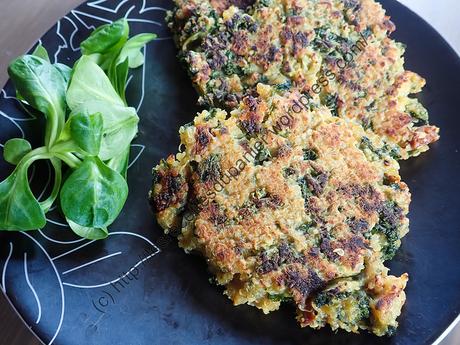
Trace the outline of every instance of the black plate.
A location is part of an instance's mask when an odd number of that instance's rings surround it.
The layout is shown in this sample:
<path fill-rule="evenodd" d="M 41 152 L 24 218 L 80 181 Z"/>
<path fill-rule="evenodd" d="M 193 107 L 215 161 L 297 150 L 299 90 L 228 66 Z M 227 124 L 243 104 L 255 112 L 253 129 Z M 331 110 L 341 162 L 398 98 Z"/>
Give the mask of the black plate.
<path fill-rule="evenodd" d="M 412 189 L 411 229 L 391 267 L 394 274 L 409 272 L 408 297 L 397 334 L 392 338 L 379 338 L 366 334 L 358 335 L 324 329 L 320 331 L 300 329 L 295 322 L 293 309 L 288 307 L 266 316 L 254 308 L 245 306 L 233 307 L 219 289 L 209 284 L 203 259 L 186 255 L 176 247 L 175 241 L 162 235 L 149 210 L 147 196 L 151 178 L 150 171 L 160 158 L 177 151 L 179 126 L 191 120 L 196 109 L 196 95 L 189 80 L 175 57 L 176 51 L 164 22 L 164 8 L 170 8 L 170 1 L 99 0 L 84 4 L 59 21 L 41 40 L 52 56 L 62 62 L 72 62 L 78 54 L 75 49 L 94 27 L 123 16 L 128 16 L 134 32 L 156 31 L 161 39 L 151 44 L 146 51 L 147 61 L 145 68 L 135 71 L 129 87 L 129 103 L 138 107 L 141 119 L 139 137 L 135 140 L 129 174 L 130 196 L 123 213 L 111 228 L 111 236 L 104 242 L 81 241 L 62 225 L 58 213 L 50 213 L 48 226 L 39 232 L 17 233 L 0 233 L 0 268 L 3 290 L 32 329 L 46 343 L 69 344 L 293 344 L 432 344 L 460 313 L 460 216 L 458 198 L 460 194 L 460 171 L 458 97 L 460 86 L 460 60 L 442 38 L 425 22 L 394 0 L 381 1 L 399 28 L 393 37 L 407 44 L 406 67 L 426 77 L 428 83 L 420 98 L 430 111 L 432 122 L 440 126 L 442 137 L 429 152 L 402 164 L 402 176 Z M 0 144 L 9 138 L 24 135 L 35 144 L 41 143 L 34 129 L 42 121 L 27 116 L 22 112 L 9 82 L 0 96 Z M 49 175 L 48 166 L 37 166 L 33 179 L 37 193 L 41 193 Z M 2 162 L 0 168 L 1 180 L 12 170 Z"/>

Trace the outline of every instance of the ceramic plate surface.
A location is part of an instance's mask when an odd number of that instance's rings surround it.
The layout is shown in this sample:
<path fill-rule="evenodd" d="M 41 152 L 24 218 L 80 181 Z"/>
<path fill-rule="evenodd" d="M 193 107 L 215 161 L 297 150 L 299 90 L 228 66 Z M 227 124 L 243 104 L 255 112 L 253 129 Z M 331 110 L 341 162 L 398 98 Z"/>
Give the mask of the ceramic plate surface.
<path fill-rule="evenodd" d="M 267 316 L 254 308 L 246 306 L 233 307 L 220 289 L 209 284 L 204 260 L 186 254 L 176 246 L 175 240 L 164 236 L 154 220 L 147 201 L 147 195 L 151 182 L 151 168 L 163 157 L 176 151 L 179 142 L 177 130 L 181 125 L 191 121 L 195 112 L 197 96 L 186 74 L 176 58 L 176 50 L 164 22 L 165 10 L 172 7 L 171 1 L 147 0 L 89 1 L 73 11 L 58 22 L 40 41 L 48 50 L 52 59 L 70 64 L 78 57 L 78 45 L 95 27 L 122 17 L 128 17 L 133 33 L 156 32 L 160 37 L 146 48 L 146 65 L 131 74 L 128 92 L 129 104 L 137 107 L 141 119 L 139 135 L 133 143 L 129 174 L 130 197 L 121 215 L 111 228 L 110 237 L 104 241 L 95 242 L 79 239 L 66 226 L 56 210 L 48 214 L 48 225 L 40 231 L 17 233 L 0 232 L 0 283 L 3 291 L 30 327 L 47 344 L 84 345 L 145 344 L 336 344 L 356 345 L 361 344 L 433 344 L 460 313 L 460 213 L 459 208 L 460 186 L 460 133 L 459 99 L 460 81 L 460 59 L 440 36 L 425 22 L 394 0 L 381 1 L 397 26 L 394 38 L 407 44 L 406 67 L 427 78 L 427 85 L 419 97 L 430 112 L 431 122 L 441 127 L 441 140 L 433 145 L 429 152 L 402 164 L 402 176 L 411 188 L 413 199 L 410 216 L 411 230 L 390 266 L 394 274 L 409 272 L 410 279 L 407 289 L 407 301 L 400 319 L 400 326 L 396 336 L 389 338 L 333 332 L 328 329 L 317 331 L 299 328 L 294 318 L 294 310 L 288 306 Z M 14 137 L 25 137 L 36 146 L 41 143 L 40 131 L 35 131 L 43 120 L 26 115 L 15 98 L 12 86 L 9 82 L 0 95 L 0 152 L 7 139 Z M 42 163 L 30 174 L 36 195 L 46 195 L 49 188 L 50 167 Z M 4 180 L 12 168 L 2 161 L 0 165 L 0 178 Z"/>

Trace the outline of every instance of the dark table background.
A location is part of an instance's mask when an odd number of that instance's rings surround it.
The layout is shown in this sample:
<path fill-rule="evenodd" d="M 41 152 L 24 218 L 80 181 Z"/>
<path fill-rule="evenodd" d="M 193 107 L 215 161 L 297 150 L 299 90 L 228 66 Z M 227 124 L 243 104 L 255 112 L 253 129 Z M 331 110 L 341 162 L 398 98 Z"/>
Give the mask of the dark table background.
<path fill-rule="evenodd" d="M 9 61 L 28 50 L 59 18 L 63 16 L 69 11 L 84 1 L 82 0 L 0 0 L 0 90 L 7 81 L 7 66 Z M 12 307 L 0 291 L 0 345 L 29 345 L 42 344 L 33 334 L 17 315 Z M 440 345 L 456 345 L 459 338 L 457 335 L 460 331 L 460 326 L 457 326 L 455 330 Z"/>

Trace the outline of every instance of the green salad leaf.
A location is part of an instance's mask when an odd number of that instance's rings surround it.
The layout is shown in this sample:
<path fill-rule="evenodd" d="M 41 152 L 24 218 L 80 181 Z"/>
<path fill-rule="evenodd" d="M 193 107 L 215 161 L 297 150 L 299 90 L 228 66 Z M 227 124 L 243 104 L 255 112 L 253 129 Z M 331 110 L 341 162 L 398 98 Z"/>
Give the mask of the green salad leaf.
<path fill-rule="evenodd" d="M 98 28 L 85 40 L 81 43 L 81 47 L 83 55 L 96 54 L 104 54 L 123 46 L 129 38 L 129 26 L 127 20 L 123 18 L 116 21 L 110 24 L 103 25 Z"/>
<path fill-rule="evenodd" d="M 33 52 L 32 55 L 36 56 L 50 63 L 50 59 L 47 50 L 40 44 L 39 43 Z"/>
<path fill-rule="evenodd" d="M 97 30 L 86 40 L 81 45 L 82 53 L 100 66 L 107 73 L 110 80 L 115 89 L 124 102 L 126 103 L 125 91 L 129 68 L 138 68 L 144 64 L 144 56 L 141 50 L 148 43 L 155 39 L 157 35 L 149 33 L 142 33 L 128 39 L 129 33 L 129 27 L 125 18 L 109 24 L 107 24 Z M 113 34 L 108 35 L 109 32 Z"/>
<path fill-rule="evenodd" d="M 97 240 L 104 239 L 108 237 L 108 231 L 107 227 L 99 228 L 85 227 L 71 221 L 71 220 L 67 219 L 67 221 L 70 227 L 73 231 L 75 233 L 81 237 L 91 240 Z"/>
<path fill-rule="evenodd" d="M 19 168 L 8 177 L 7 179 L 0 183 L 0 228 L 7 230 L 30 230 L 42 228 L 46 223 L 46 219 L 43 211 L 39 203 L 34 196 L 29 186 L 27 175 L 27 169 Z"/>
<path fill-rule="evenodd" d="M 86 113 L 79 113 L 70 117 L 69 121 L 70 133 L 72 138 L 82 150 L 91 155 L 98 155 L 100 150 L 103 133 L 103 117 L 99 112 L 89 115 Z"/>
<path fill-rule="evenodd" d="M 3 153 L 5 161 L 17 166 L 11 175 L 0 183 L 0 230 L 22 231 L 42 228 L 46 223 L 45 215 L 59 198 L 62 211 L 72 231 L 82 237 L 93 240 L 107 238 L 108 228 L 115 220 L 123 208 L 128 195 L 127 174 L 131 143 L 138 131 L 139 118 L 135 109 L 127 105 L 125 94 L 130 68 L 136 68 L 144 64 L 143 46 L 155 38 L 155 34 L 142 34 L 129 38 L 129 26 L 126 19 L 121 19 L 98 28 L 81 44 L 82 57 L 71 67 L 61 63 L 51 63 L 48 52 L 42 45 L 38 45 L 31 55 L 20 56 L 10 64 L 8 71 L 24 110 L 35 116 L 41 114 L 45 117 L 44 146 L 34 149 L 26 139 L 14 138 L 5 143 Z M 48 197 L 41 201 L 35 197 L 29 185 L 28 170 L 36 160 L 49 160 L 54 174 L 54 181 Z"/>
<path fill-rule="evenodd" d="M 46 148 L 40 148 L 26 154 L 11 175 L 0 183 L 0 229 L 9 230 L 23 231 L 42 228 L 46 224 L 46 220 L 44 212 L 40 204 L 33 194 L 30 188 L 28 178 L 28 169 L 34 161 L 41 159 L 45 159 L 49 157 Z"/>
<path fill-rule="evenodd" d="M 73 69 L 62 63 L 57 63 L 53 65 L 60 73 L 62 76 L 66 84 L 67 87 L 71 78 L 72 70 Z"/>
<path fill-rule="evenodd" d="M 127 177 L 127 172 L 129 164 L 129 162 L 130 146 L 128 146 L 121 153 L 106 161 L 107 166 L 121 174 L 126 180 Z"/>
<path fill-rule="evenodd" d="M 86 227 L 102 228 L 111 224 L 116 218 L 120 212 L 126 200 L 128 193 L 128 187 L 125 179 L 117 172 L 108 167 L 97 157 L 91 156 L 87 156 L 83 162 L 67 179 L 62 187 L 60 196 L 61 206 L 64 214 L 66 218 L 81 226 Z"/>
<path fill-rule="evenodd" d="M 144 64 L 144 56 L 141 50 L 144 46 L 155 39 L 158 35 L 145 33 L 144 34 L 140 34 L 133 37 L 128 40 L 121 50 L 117 58 L 116 63 L 117 65 L 123 63 L 128 57 L 129 64 L 129 68 L 138 68 Z"/>
<path fill-rule="evenodd" d="M 116 105 L 125 106 L 124 102 L 116 92 L 109 79 L 102 69 L 88 57 L 83 56 L 77 63 L 74 68 L 73 75 L 66 96 L 67 103 L 70 109 L 73 110 L 87 102 L 97 100 Z"/>
<path fill-rule="evenodd" d="M 125 61 L 115 66 L 113 70 L 111 68 L 109 71 L 109 77 L 117 92 L 123 100 L 124 103 L 126 103 L 125 90 L 128 78 L 129 66 L 129 61 L 126 57 Z"/>
<path fill-rule="evenodd" d="M 83 104 L 78 108 L 75 109 L 75 113 L 82 114 L 89 114 L 100 113 L 103 121 L 103 130 L 99 157 L 104 161 L 108 160 L 121 153 L 125 148 L 129 146 L 131 142 L 137 134 L 139 118 L 134 108 L 117 105 L 100 101 L 90 101 Z"/>
<path fill-rule="evenodd" d="M 19 138 L 14 138 L 7 141 L 4 146 L 3 151 L 4 160 L 14 165 L 18 164 L 24 156 L 32 150 L 31 144 L 25 139 Z"/>
<path fill-rule="evenodd" d="M 18 58 L 11 63 L 8 69 L 9 75 L 22 99 L 28 104 L 45 115 L 47 122 L 45 136 L 45 143 L 48 147 L 53 144 L 57 138 L 65 123 L 66 106 L 65 102 L 67 85 L 62 75 L 57 68 L 44 59 L 31 55 L 26 55 Z"/>

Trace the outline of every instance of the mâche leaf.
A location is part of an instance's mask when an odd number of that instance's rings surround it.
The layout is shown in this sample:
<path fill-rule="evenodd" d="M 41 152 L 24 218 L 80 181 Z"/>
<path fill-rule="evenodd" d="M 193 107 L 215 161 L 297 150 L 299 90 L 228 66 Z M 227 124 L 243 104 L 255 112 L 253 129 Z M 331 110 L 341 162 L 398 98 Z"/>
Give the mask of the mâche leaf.
<path fill-rule="evenodd" d="M 14 138 L 7 141 L 4 146 L 3 151 L 4 160 L 14 165 L 18 164 L 24 156 L 32 150 L 31 144 L 25 139 L 19 138 Z"/>
<path fill-rule="evenodd" d="M 39 203 L 31 192 L 28 182 L 26 170 L 18 169 L 0 184 L 0 229 L 7 230 L 13 230 L 22 231 L 42 228 L 46 223 L 45 215 Z"/>
<path fill-rule="evenodd" d="M 129 68 L 137 68 L 143 65 L 144 61 L 144 56 L 140 50 L 148 43 L 155 39 L 158 35 L 145 33 L 144 34 L 140 34 L 133 37 L 128 40 L 121 50 L 116 63 L 119 64 L 123 62 L 127 57 L 129 61 Z"/>
<path fill-rule="evenodd" d="M 158 35 L 147 33 L 139 34 L 125 41 L 126 37 L 121 34 L 121 22 L 118 21 L 107 25 L 102 29 L 93 33 L 91 40 L 94 41 L 94 46 L 99 48 L 88 49 L 88 44 L 86 41 L 82 43 L 81 48 L 85 55 L 102 68 L 107 74 L 113 86 L 121 98 L 126 104 L 125 90 L 127 82 L 129 68 L 136 68 L 140 66 L 144 63 L 144 56 L 141 50 L 147 43 L 155 39 Z M 108 30 L 112 30 L 118 32 L 119 42 L 115 44 L 114 42 L 107 39 L 103 33 Z"/>
<path fill-rule="evenodd" d="M 100 112 L 89 115 L 88 113 L 79 113 L 69 117 L 70 125 L 69 125 L 71 137 L 81 149 L 91 155 L 98 155 L 100 150 L 103 133 L 103 118 Z"/>
<path fill-rule="evenodd" d="M 68 219 L 67 220 L 67 221 L 69 225 L 73 232 L 77 234 L 78 236 L 91 240 L 96 240 L 103 239 L 108 237 L 108 230 L 106 227 L 102 228 L 97 228 L 87 227 L 81 226 Z"/>
<path fill-rule="evenodd" d="M 128 40 L 129 32 L 129 26 L 127 20 L 123 18 L 116 21 L 110 24 L 103 25 L 96 29 L 86 40 L 81 43 L 81 48 L 83 55 L 96 54 L 103 54 L 108 52 L 113 49 L 116 49 L 117 46 L 122 46 Z"/>
<path fill-rule="evenodd" d="M 60 72 L 66 84 L 67 86 L 71 78 L 72 68 L 64 64 L 60 63 L 56 63 L 55 65 L 54 63 L 55 68 Z"/>
<path fill-rule="evenodd" d="M 73 75 L 68 89 L 66 98 L 68 106 L 72 110 L 87 102 L 97 100 L 107 102 L 108 104 L 112 104 L 124 106 L 124 102 L 116 92 L 109 79 L 101 68 L 88 57 L 83 56 L 74 67 Z"/>
<path fill-rule="evenodd" d="M 97 157 L 91 156 L 87 156 L 83 162 L 67 179 L 62 187 L 60 197 L 62 210 L 66 218 L 83 227 L 102 228 L 106 227 L 114 221 L 120 212 L 126 200 L 128 193 L 128 187 L 124 178 L 117 172 L 108 167 Z"/>
<path fill-rule="evenodd" d="M 67 84 L 62 75 L 57 68 L 45 60 L 36 56 L 30 55 L 25 55 L 14 60 L 10 65 L 8 69 L 9 75 L 22 99 L 28 104 L 45 115 L 47 121 L 45 137 L 45 144 L 49 146 L 53 144 L 57 138 L 64 125 L 65 119 L 66 104 L 65 104 Z"/>
<path fill-rule="evenodd" d="M 50 62 L 49 56 L 47 50 L 40 44 L 39 43 L 33 52 L 32 55 L 36 56 L 43 59 L 44 60 L 48 62 Z"/>
<path fill-rule="evenodd" d="M 128 188 L 126 181 L 131 142 L 137 134 L 139 118 L 135 109 L 127 105 L 125 94 L 128 79 L 129 69 L 138 67 L 144 63 L 144 57 L 141 51 L 142 47 L 157 36 L 150 34 L 141 34 L 129 39 L 129 22 L 123 18 L 112 23 L 98 27 L 81 45 L 82 57 L 71 67 L 61 63 L 52 64 L 45 48 L 40 43 L 32 54 L 19 57 L 10 64 L 8 71 L 15 87 L 17 97 L 26 112 L 38 117 L 42 112 L 46 121 L 44 146 L 34 149 L 27 140 L 20 138 L 12 139 L 5 143 L 3 153 L 5 160 L 17 166 L 12 174 L 0 183 L 0 230 L 31 230 L 43 227 L 46 222 L 45 216 L 60 195 L 61 208 L 72 230 L 79 236 L 93 240 L 107 238 L 108 227 L 118 216 L 127 198 Z M 29 186 L 28 171 L 32 163 L 42 158 L 50 161 L 54 177 L 49 197 L 37 201 Z M 63 175 L 64 169 L 62 162 L 70 169 L 69 174 Z"/>
<path fill-rule="evenodd" d="M 71 115 L 74 113 L 83 114 L 89 114 L 100 113 L 103 120 L 103 135 L 99 156 L 104 161 L 110 159 L 125 150 L 130 144 L 137 133 L 139 119 L 134 108 L 122 106 L 115 104 L 108 103 L 103 101 L 94 100 L 92 101 L 88 101 L 77 108 L 75 110 Z"/>
<path fill-rule="evenodd" d="M 10 176 L 0 183 L 0 229 L 5 230 L 9 230 L 24 231 L 42 228 L 46 224 L 46 220 L 44 212 L 40 204 L 33 194 L 30 188 L 28 178 L 28 170 L 31 164 L 36 160 L 49 158 L 49 154 L 46 152 L 46 148 L 41 148 L 30 152 L 24 157 Z"/>
<path fill-rule="evenodd" d="M 109 70 L 109 77 L 117 92 L 126 104 L 125 91 L 128 77 L 129 67 L 129 62 L 127 57 L 125 61 L 120 64 L 116 65 L 114 69 Z"/>
<path fill-rule="evenodd" d="M 106 161 L 106 165 L 108 166 L 119 173 L 126 179 L 127 177 L 127 172 L 129 164 L 130 146 L 128 146 L 121 153 Z"/>
<path fill-rule="evenodd" d="M 66 65 L 61 63 L 56 63 L 52 65 L 60 72 L 67 84 L 70 79 L 72 69 Z M 35 49 L 31 55 L 38 57 L 48 62 L 49 63 L 51 63 L 47 50 L 40 43 Z"/>

